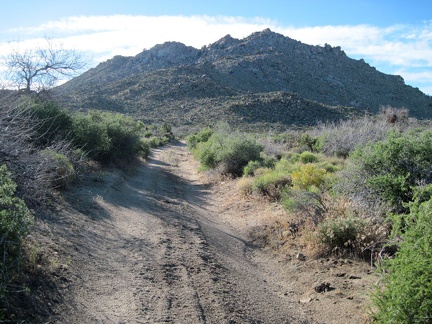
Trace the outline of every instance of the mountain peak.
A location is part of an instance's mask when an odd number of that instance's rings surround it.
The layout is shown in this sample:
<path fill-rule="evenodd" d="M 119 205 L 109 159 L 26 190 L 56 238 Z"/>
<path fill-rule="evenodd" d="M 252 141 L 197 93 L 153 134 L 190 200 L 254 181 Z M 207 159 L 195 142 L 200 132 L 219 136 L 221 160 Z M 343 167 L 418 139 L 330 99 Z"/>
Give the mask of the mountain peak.
<path fill-rule="evenodd" d="M 292 39 L 281 34 L 274 32 L 269 28 L 263 30 L 262 31 L 256 32 L 244 39 L 247 40 L 261 40 L 269 42 L 276 41 L 276 40 L 283 41 L 287 41 L 292 40 Z"/>
<path fill-rule="evenodd" d="M 243 116 L 258 112 L 273 123 L 279 123 L 277 113 L 283 113 L 285 105 L 292 103 L 294 99 L 286 99 L 294 93 L 304 100 L 298 110 L 309 109 L 307 102 L 312 101 L 329 107 L 337 113 L 336 107 L 347 107 L 355 111 L 377 113 L 381 106 L 404 107 L 410 110 L 410 115 L 419 118 L 431 118 L 432 100 L 420 91 L 404 84 L 402 78 L 380 72 L 362 60 L 356 60 L 348 57 L 339 46 L 314 46 L 305 44 L 275 32 L 267 28 L 242 39 L 237 39 L 228 34 L 212 44 L 197 49 L 178 42 L 168 42 L 157 45 L 133 57 L 117 57 L 89 71 L 59 87 L 63 94 L 69 93 L 71 99 L 66 101 L 68 105 L 73 105 L 73 98 L 83 98 L 77 104 L 81 107 L 95 107 L 94 97 L 101 98 L 101 109 L 105 109 L 108 97 L 112 102 L 111 107 L 121 107 L 125 111 L 139 111 L 143 115 L 154 114 L 155 118 L 167 118 L 170 114 L 172 124 L 180 124 L 179 118 L 187 116 L 192 122 L 197 111 L 205 105 L 218 116 L 218 109 L 228 109 L 225 103 L 230 101 L 234 112 Z M 283 124 L 303 123 L 314 118 L 319 121 L 335 117 L 333 113 L 328 116 L 314 112 L 315 116 L 298 121 L 297 109 Z M 264 101 L 254 110 L 249 110 L 255 99 Z M 191 114 L 185 116 L 184 106 Z M 291 93 L 287 98 L 279 93 Z"/>
<path fill-rule="evenodd" d="M 186 64 L 190 64 L 196 60 L 198 56 L 200 51 L 198 49 L 191 47 L 179 42 L 170 41 L 165 43 L 156 45 L 148 50 L 145 50 L 139 54 L 135 57 L 135 61 L 139 62 L 142 69 L 140 70 L 153 70 L 158 68 L 162 68 L 177 65 Z"/>

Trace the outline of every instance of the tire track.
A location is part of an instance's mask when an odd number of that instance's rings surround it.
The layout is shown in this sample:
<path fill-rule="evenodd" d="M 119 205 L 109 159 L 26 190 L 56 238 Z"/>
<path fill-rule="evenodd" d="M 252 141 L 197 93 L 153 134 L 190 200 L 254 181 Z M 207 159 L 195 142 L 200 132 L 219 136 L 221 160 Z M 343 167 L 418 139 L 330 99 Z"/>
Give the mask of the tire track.
<path fill-rule="evenodd" d="M 208 208 L 210 203 L 209 188 L 198 180 L 196 167 L 184 145 L 178 143 L 156 151 L 146 165 L 139 166 L 133 175 L 111 181 L 104 180 L 104 186 L 89 181 L 72 196 L 83 204 L 84 208 L 71 207 L 70 216 L 75 215 L 75 222 L 81 234 L 67 237 L 77 248 L 76 253 L 71 256 L 75 269 L 79 274 L 71 286 L 69 301 L 53 319 L 52 323 L 307 323 L 292 301 L 281 295 L 276 285 L 270 283 L 262 269 L 255 264 L 250 257 L 252 250 L 248 243 L 232 230 L 220 224 L 214 212 Z"/>

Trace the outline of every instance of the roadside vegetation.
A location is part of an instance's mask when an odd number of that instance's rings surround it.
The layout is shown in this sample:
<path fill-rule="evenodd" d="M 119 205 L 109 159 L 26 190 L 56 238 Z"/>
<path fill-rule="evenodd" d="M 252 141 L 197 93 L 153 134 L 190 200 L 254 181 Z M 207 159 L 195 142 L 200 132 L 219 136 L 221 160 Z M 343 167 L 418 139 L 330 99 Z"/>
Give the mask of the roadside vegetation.
<path fill-rule="evenodd" d="M 383 277 L 372 298 L 371 319 L 384 323 L 429 323 L 432 317 L 431 309 L 430 264 L 432 258 L 429 250 L 432 239 L 430 233 L 432 194 L 432 129 L 430 124 L 409 119 L 407 110 L 384 107 L 379 116 L 366 116 L 360 119 L 323 124 L 313 129 L 290 131 L 279 134 L 255 136 L 230 130 L 226 127 L 206 128 L 187 137 L 187 142 L 193 154 L 200 162 L 202 170 L 209 170 L 225 176 L 237 177 L 237 189 L 249 199 L 264 199 L 281 204 L 286 212 L 286 219 L 271 225 L 272 229 L 260 234 L 271 248 L 282 249 L 294 240 L 304 247 L 311 257 L 332 255 L 364 259 L 377 269 Z M 277 234 L 277 245 L 272 243 Z"/>
<path fill-rule="evenodd" d="M 0 195 L 0 321 L 13 320 L 12 313 L 9 308 L 12 299 L 26 291 L 24 274 L 30 269 L 35 267 L 31 244 L 25 244 L 32 232 L 32 227 L 40 216 L 51 206 L 55 205 L 59 190 L 67 189 L 71 184 L 85 173 L 95 169 L 128 165 L 135 159 L 148 157 L 151 149 L 168 143 L 174 137 L 168 124 L 158 125 L 146 125 L 129 116 L 100 111 L 70 113 L 52 102 L 25 95 L 13 94 L 1 97 L 0 108 Z"/>
<path fill-rule="evenodd" d="M 428 123 L 408 118 L 408 111 L 385 107 L 380 115 L 322 124 L 310 129 L 291 130 L 278 134 L 248 134 L 234 130 L 226 124 L 202 129 L 186 137 L 187 144 L 204 171 L 236 179 L 239 192 L 250 200 L 263 199 L 284 207 L 286 218 L 268 226 L 270 230 L 257 234 L 271 248 L 282 251 L 295 241 L 304 248 L 310 258 L 330 255 L 363 259 L 378 270 L 382 278 L 372 298 L 371 318 L 378 322 L 409 322 L 428 323 L 432 317 L 432 300 L 429 287 L 432 237 L 430 227 L 432 212 L 432 126 Z M 173 137 L 170 125 L 147 125 L 129 116 L 104 111 L 70 112 L 51 102 L 27 96 L 19 96 L 1 102 L 0 107 L 0 181 L 0 274 L 0 320 L 11 320 L 8 314 L 8 303 L 17 291 L 26 291 L 21 275 L 36 261 L 26 249 L 28 236 L 43 209 L 53 204 L 59 190 L 65 190 L 84 173 L 94 168 L 121 167 L 138 158 L 147 158 L 153 148 L 167 144 Z"/>

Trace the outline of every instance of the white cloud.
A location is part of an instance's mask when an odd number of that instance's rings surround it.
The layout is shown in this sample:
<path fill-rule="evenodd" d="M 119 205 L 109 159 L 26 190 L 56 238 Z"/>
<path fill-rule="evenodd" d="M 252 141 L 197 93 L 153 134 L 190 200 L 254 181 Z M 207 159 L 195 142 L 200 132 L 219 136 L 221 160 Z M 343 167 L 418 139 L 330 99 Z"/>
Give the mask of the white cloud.
<path fill-rule="evenodd" d="M 303 42 L 314 45 L 322 45 L 326 43 L 336 46 L 341 46 L 344 51 L 349 55 L 354 56 L 362 56 L 377 62 L 379 61 L 394 65 L 413 66 L 432 66 L 432 44 L 429 43 L 432 38 L 432 27 L 425 25 L 415 31 L 409 26 L 398 25 L 385 28 L 365 25 L 357 25 L 355 26 L 323 26 L 300 28 L 285 28 L 281 29 L 283 34 L 297 39 Z"/>
<path fill-rule="evenodd" d="M 417 88 L 418 87 L 424 91 L 426 93 L 432 94 L 432 83 L 429 81 L 432 80 L 432 69 L 427 70 L 423 71 L 412 70 L 412 71 L 405 69 L 400 69 L 402 70 L 397 70 L 393 73 L 395 74 L 403 76 L 406 82 L 406 83 L 413 84 L 418 84 Z M 430 89 L 426 92 L 425 89 Z"/>
<path fill-rule="evenodd" d="M 153 17 L 147 16 L 115 15 L 113 16 L 88 16 L 72 17 L 50 22 L 31 28 L 19 28 L 14 31 L 27 39 L 21 42 L 20 46 L 31 47 L 46 35 L 63 39 L 64 47 L 78 49 L 91 53 L 95 60 L 99 62 L 117 55 L 133 56 L 145 49 L 167 41 L 177 41 L 198 48 L 216 41 L 227 34 L 237 38 L 243 38 L 254 32 L 269 28 L 284 35 L 312 45 L 323 45 L 327 43 L 333 46 L 341 46 L 349 57 L 362 58 L 380 70 L 380 66 L 392 66 L 391 70 L 400 71 L 405 80 L 421 83 L 423 91 L 432 87 L 432 83 L 429 72 L 412 74 L 411 68 L 432 68 L 432 21 L 428 21 L 419 26 L 396 25 L 383 28 L 367 25 L 316 26 L 299 28 L 290 26 L 282 26 L 275 21 L 261 18 L 246 19 L 241 17 L 179 16 L 161 16 Z M 7 54 L 7 46 L 0 43 L 0 55 Z"/>
<path fill-rule="evenodd" d="M 113 49 L 124 48 L 129 48 L 128 55 L 134 55 L 138 53 L 131 50 L 139 47 L 139 51 L 167 41 L 179 41 L 198 48 L 213 42 L 229 33 L 234 37 L 242 38 L 255 31 L 267 28 L 271 21 L 259 18 L 247 19 L 241 17 L 177 16 L 157 16 L 159 17 L 115 15 L 113 16 L 93 16 L 73 17 L 51 22 L 32 28 L 19 29 L 20 32 L 30 35 L 43 34 L 56 34 L 67 39 L 68 43 L 72 41 L 75 45 L 94 52 L 105 52 L 107 48 Z"/>

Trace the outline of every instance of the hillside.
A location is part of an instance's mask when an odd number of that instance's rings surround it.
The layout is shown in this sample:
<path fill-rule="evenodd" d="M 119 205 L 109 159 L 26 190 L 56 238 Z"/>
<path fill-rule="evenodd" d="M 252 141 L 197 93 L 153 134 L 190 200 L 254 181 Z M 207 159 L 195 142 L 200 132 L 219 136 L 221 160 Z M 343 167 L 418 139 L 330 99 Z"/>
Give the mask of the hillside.
<path fill-rule="evenodd" d="M 352 114 L 377 113 L 381 106 L 390 105 L 397 108 L 408 108 L 411 116 L 422 119 L 430 118 L 432 114 L 432 99 L 416 88 L 406 85 L 401 77 L 382 73 L 362 60 L 350 59 L 340 47 L 307 45 L 266 29 L 239 40 L 228 35 L 208 46 L 198 49 L 175 42 L 160 44 L 133 57 L 116 56 L 55 89 L 55 94 L 64 105 L 72 109 L 102 109 L 130 113 L 148 122 L 168 122 L 176 126 L 214 123 L 221 120 L 230 122 L 242 128 L 283 128 L 287 126 L 297 126 L 312 125 L 321 120 L 337 120 Z"/>

